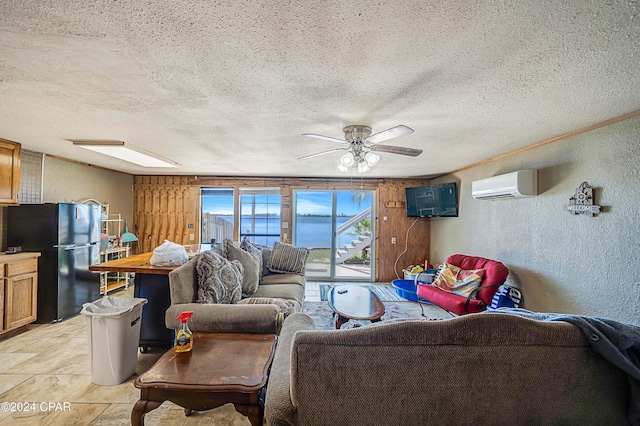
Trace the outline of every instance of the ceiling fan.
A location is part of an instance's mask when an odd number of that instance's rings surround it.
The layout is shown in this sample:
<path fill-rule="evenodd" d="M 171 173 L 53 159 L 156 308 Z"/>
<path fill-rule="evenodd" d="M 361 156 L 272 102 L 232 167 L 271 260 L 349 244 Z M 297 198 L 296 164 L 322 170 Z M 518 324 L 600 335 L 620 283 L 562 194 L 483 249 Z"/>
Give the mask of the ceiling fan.
<path fill-rule="evenodd" d="M 412 129 L 402 124 L 375 134 L 371 135 L 371 127 L 362 125 L 350 125 L 343 128 L 345 140 L 316 134 L 309 133 L 301 135 L 313 138 L 335 142 L 345 145 L 345 146 L 301 157 L 298 159 L 303 160 L 335 152 L 347 151 L 341 158 L 338 168 L 343 171 L 347 171 L 351 168 L 357 168 L 360 173 L 365 172 L 379 161 L 379 156 L 374 152 L 382 152 L 410 156 L 415 157 L 421 154 L 423 150 L 379 144 L 381 142 L 412 133 Z"/>

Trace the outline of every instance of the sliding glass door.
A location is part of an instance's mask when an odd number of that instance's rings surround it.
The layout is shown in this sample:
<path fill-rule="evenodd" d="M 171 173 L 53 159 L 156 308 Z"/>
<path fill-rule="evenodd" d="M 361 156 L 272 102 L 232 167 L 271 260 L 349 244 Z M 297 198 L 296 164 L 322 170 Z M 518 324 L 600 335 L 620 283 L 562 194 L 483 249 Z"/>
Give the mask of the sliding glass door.
<path fill-rule="evenodd" d="M 372 265 L 374 240 L 373 229 L 373 219 L 374 191 L 299 190 L 294 192 L 294 219 L 293 228 L 294 242 L 296 246 L 308 248 L 310 252 L 306 267 L 306 274 L 308 278 L 347 281 L 373 281 L 373 269 Z"/>

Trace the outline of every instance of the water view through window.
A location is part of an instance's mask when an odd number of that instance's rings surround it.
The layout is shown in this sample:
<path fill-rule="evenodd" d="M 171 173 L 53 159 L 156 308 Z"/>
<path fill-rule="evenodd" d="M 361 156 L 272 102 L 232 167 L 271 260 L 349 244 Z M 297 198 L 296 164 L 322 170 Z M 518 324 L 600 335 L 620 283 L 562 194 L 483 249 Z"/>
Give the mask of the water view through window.
<path fill-rule="evenodd" d="M 310 252 L 306 268 L 307 276 L 326 279 L 363 280 L 370 280 L 372 276 L 371 266 L 373 233 L 372 219 L 373 191 L 342 191 L 298 190 L 294 192 L 295 204 L 294 229 L 294 242 L 296 246 L 308 248 Z"/>
<path fill-rule="evenodd" d="M 246 238 L 250 241 L 265 246 L 272 246 L 275 242 L 280 240 L 280 232 L 281 218 L 280 214 L 281 204 L 280 188 L 240 188 L 240 209 L 241 213 L 240 222 L 240 240 Z"/>

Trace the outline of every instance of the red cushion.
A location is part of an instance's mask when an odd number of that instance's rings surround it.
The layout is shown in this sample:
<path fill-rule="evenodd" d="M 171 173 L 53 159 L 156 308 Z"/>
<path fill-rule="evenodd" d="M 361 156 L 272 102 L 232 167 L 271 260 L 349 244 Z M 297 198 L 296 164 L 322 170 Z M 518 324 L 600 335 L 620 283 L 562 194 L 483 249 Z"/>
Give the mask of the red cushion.
<path fill-rule="evenodd" d="M 417 296 L 458 315 L 463 315 L 469 313 L 477 313 L 485 310 L 487 305 L 483 300 L 471 298 L 467 307 L 467 299 L 468 298 L 444 291 L 432 285 L 418 284 L 417 289 Z"/>
<path fill-rule="evenodd" d="M 504 283 L 508 275 L 508 268 L 500 262 L 480 257 L 470 256 L 462 254 L 455 254 L 448 257 L 445 261 L 464 269 L 485 269 L 485 275 L 480 287 L 491 286 L 487 288 L 480 289 L 477 296 L 480 300 L 484 301 L 487 306 L 491 304 L 491 300 L 501 284 Z"/>
<path fill-rule="evenodd" d="M 483 312 L 490 303 L 499 286 L 504 283 L 508 275 L 508 270 L 505 265 L 500 262 L 480 257 L 470 256 L 459 254 L 455 254 L 447 257 L 446 262 L 466 270 L 483 269 L 485 270 L 484 278 L 480 285 L 481 289 L 478 291 L 477 298 L 470 299 L 467 305 L 467 298 L 462 296 L 447 292 L 431 285 L 427 285 L 419 284 L 417 290 L 417 296 L 458 315 L 463 315 L 467 313 Z M 481 288 L 487 286 L 487 288 Z"/>

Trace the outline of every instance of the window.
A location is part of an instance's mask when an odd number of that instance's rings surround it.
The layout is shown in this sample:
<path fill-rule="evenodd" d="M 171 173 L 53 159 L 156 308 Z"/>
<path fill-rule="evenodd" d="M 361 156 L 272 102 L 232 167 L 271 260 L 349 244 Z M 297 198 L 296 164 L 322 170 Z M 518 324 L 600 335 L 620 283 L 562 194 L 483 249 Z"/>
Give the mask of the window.
<path fill-rule="evenodd" d="M 271 246 L 275 242 L 280 240 L 280 228 L 281 218 L 280 214 L 281 206 L 281 197 L 279 188 L 240 188 L 240 240 L 246 238 L 250 241 L 260 245 Z"/>
<path fill-rule="evenodd" d="M 221 243 L 226 238 L 234 240 L 234 193 L 233 188 L 201 188 L 202 218 L 202 242 Z"/>

